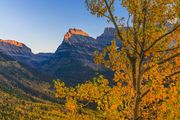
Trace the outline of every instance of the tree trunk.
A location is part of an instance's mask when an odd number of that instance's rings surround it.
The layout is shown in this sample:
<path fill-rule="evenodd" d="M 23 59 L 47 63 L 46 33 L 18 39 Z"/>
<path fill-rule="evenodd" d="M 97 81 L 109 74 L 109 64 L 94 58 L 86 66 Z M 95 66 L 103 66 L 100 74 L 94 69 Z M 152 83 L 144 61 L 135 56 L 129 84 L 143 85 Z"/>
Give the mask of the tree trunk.
<path fill-rule="evenodd" d="M 136 89 L 136 95 L 134 107 L 134 120 L 136 120 L 140 119 L 141 114 L 140 116 L 140 110 L 141 96 L 141 92 L 140 88 L 141 84 L 141 76 L 142 78 L 141 71 L 141 64 L 142 66 L 141 62 L 142 64 L 141 59 L 139 64 L 138 71 L 137 75 L 138 74 L 136 81 L 137 81 L 136 86 L 137 84 Z"/>
<path fill-rule="evenodd" d="M 138 120 L 139 118 L 140 104 L 140 95 L 141 94 L 137 93 L 135 101 L 134 112 L 134 120 Z"/>

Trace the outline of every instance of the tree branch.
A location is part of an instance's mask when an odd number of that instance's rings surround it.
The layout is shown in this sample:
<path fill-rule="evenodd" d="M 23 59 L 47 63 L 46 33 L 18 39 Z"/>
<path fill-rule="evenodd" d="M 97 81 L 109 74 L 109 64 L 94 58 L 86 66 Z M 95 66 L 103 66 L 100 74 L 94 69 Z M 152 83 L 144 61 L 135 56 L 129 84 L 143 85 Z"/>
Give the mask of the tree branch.
<path fill-rule="evenodd" d="M 150 89 L 149 88 L 141 94 L 141 99 L 150 92 Z"/>
<path fill-rule="evenodd" d="M 178 54 L 175 54 L 170 57 L 168 57 L 168 58 L 161 61 L 152 66 L 145 69 L 144 72 L 144 73 L 148 71 L 156 66 L 156 64 L 160 65 L 165 63 L 174 58 L 179 56 L 180 54 L 180 53 L 176 53 Z"/>
<path fill-rule="evenodd" d="M 166 59 L 163 60 L 157 63 L 158 65 L 163 64 L 176 57 L 180 55 L 180 53 L 176 53 L 178 54 L 175 54 Z"/>
<path fill-rule="evenodd" d="M 143 40 L 142 45 L 140 45 L 142 51 L 144 51 L 145 37 L 146 25 L 147 19 L 146 21 L 147 14 L 147 10 L 146 6 L 147 2 L 145 2 L 143 8 L 144 17 L 143 20 L 143 39 L 142 37 Z"/>
<path fill-rule="evenodd" d="M 109 6 L 111 9 L 111 7 L 113 4 L 115 0 L 112 0 L 112 1 Z"/>
<path fill-rule="evenodd" d="M 180 27 L 180 24 L 178 25 L 175 27 L 173 27 L 175 28 L 161 36 L 157 39 L 146 49 L 145 48 L 145 52 L 146 52 L 151 49 L 155 44 L 156 46 L 156 42 L 157 43 L 162 39 L 168 35 L 172 33 Z"/>
<path fill-rule="evenodd" d="M 127 23 L 126 35 L 128 44 L 133 48 L 136 53 L 140 56 L 140 54 L 135 48 L 129 40 L 129 36 L 128 31 L 129 30 L 133 33 L 129 26 L 129 22 L 130 18 L 131 15 L 129 13 L 127 22 L 126 25 Z"/>
<path fill-rule="evenodd" d="M 103 11 L 98 11 L 98 13 L 105 17 L 111 21 L 112 21 L 110 17 L 107 15 L 103 13 L 101 12 Z"/>
<path fill-rule="evenodd" d="M 178 49 L 179 47 L 180 49 L 180 46 L 178 46 L 173 48 L 162 50 L 156 51 L 159 52 L 166 52 Z"/>
<path fill-rule="evenodd" d="M 107 6 L 108 10 L 111 20 L 115 27 L 117 31 L 118 36 L 123 42 L 123 38 L 120 31 L 115 19 L 112 12 L 110 7 L 113 5 L 111 3 L 109 7 L 107 0 L 105 0 L 106 8 Z"/>
<path fill-rule="evenodd" d="M 180 69 L 179 71 L 177 71 L 165 77 L 171 77 L 175 75 L 180 73 Z"/>
<path fill-rule="evenodd" d="M 127 23 L 126 21 L 127 27 L 129 29 L 126 29 L 131 31 L 132 34 L 134 32 L 130 29 L 129 25 L 129 21 L 131 16 L 130 12 L 128 16 Z"/>

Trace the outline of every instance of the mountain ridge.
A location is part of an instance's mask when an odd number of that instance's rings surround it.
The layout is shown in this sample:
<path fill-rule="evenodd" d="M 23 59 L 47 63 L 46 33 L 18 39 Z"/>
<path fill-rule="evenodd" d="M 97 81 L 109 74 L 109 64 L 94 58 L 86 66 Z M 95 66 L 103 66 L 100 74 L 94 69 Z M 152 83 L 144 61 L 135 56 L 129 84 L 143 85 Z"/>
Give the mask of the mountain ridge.
<path fill-rule="evenodd" d="M 109 72 L 103 68 L 98 66 L 94 63 L 94 52 L 97 51 L 101 51 L 105 46 L 109 45 L 114 38 L 114 31 L 116 31 L 112 28 L 105 28 L 103 33 L 99 36 L 96 39 L 90 36 L 85 32 L 83 30 L 74 28 L 70 28 L 66 34 L 64 36 L 63 42 L 61 43 L 55 52 L 51 54 L 47 53 L 37 54 L 32 53 L 31 49 L 29 48 L 30 53 L 29 54 L 31 55 L 24 55 L 24 56 L 16 54 L 15 56 L 11 56 L 13 55 L 11 54 L 6 53 L 19 62 L 27 66 L 30 68 L 38 70 L 41 73 L 52 77 L 49 78 L 55 79 L 59 79 L 66 83 L 68 85 L 75 85 L 79 83 L 82 83 L 93 78 L 97 73 L 104 74 L 102 73 L 108 74 L 105 76 L 109 76 Z M 16 49 L 16 46 L 12 48 Z M 6 52 L 5 50 L 4 48 L 4 52 Z"/>
<path fill-rule="evenodd" d="M 25 45 L 24 44 L 20 42 L 18 42 L 14 40 L 6 40 L 0 39 L 0 42 L 7 43 L 8 43 L 12 45 L 21 47 Z"/>
<path fill-rule="evenodd" d="M 24 44 L 20 42 L 18 42 L 14 40 L 6 40 L 0 39 L 0 50 L 3 51 L 3 52 L 8 54 L 12 56 L 20 55 L 23 56 L 31 56 L 32 54 L 32 53 L 31 49 Z"/>

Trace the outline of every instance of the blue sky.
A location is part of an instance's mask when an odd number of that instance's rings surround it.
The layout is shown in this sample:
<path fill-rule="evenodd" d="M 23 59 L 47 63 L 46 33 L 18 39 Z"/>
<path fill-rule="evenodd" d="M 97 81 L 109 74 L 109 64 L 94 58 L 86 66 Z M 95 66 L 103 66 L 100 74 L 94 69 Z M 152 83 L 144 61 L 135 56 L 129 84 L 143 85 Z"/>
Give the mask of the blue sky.
<path fill-rule="evenodd" d="M 19 41 L 24 43 L 31 48 L 34 53 L 43 52 L 54 52 L 61 43 L 65 34 L 69 28 L 77 28 L 82 29 L 88 33 L 91 36 L 95 38 L 102 33 L 105 27 L 112 26 L 106 22 L 106 19 L 102 18 L 98 18 L 90 14 L 85 5 L 84 0 L 0 0 L 0 39 L 11 39 Z M 127 14 L 126 9 L 120 8 L 118 12 L 123 15 Z"/>

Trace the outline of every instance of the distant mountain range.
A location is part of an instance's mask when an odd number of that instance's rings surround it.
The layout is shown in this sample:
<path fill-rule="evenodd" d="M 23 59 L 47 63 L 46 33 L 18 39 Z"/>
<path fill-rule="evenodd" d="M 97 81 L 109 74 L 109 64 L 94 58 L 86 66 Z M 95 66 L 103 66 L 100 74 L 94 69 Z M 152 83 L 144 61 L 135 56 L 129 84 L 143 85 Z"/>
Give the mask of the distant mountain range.
<path fill-rule="evenodd" d="M 61 45 L 57 49 L 54 53 L 42 53 L 36 54 L 32 53 L 31 49 L 24 44 L 13 40 L 4 40 L 0 39 L 0 83 L 2 87 L 5 83 L 8 88 L 16 88 L 22 90 L 22 92 L 26 92 L 31 91 L 33 95 L 45 97 L 49 96 L 48 91 L 47 82 L 52 82 L 53 79 L 59 79 L 63 81 L 68 85 L 72 85 L 73 86 L 91 79 L 99 73 L 103 74 L 107 77 L 112 76 L 112 72 L 100 66 L 95 65 L 93 61 L 94 53 L 97 50 L 102 50 L 106 46 L 110 44 L 113 39 L 115 39 L 114 35 L 115 29 L 113 28 L 105 28 L 104 33 L 95 39 L 95 38 L 91 37 L 85 32 L 79 29 L 72 28 L 74 29 L 69 29 L 69 31 L 64 35 L 64 39 Z M 43 84 L 39 86 L 46 86 L 43 91 L 38 91 L 37 85 L 43 83 Z M 122 45 L 119 43 L 117 44 L 120 46 Z"/>

